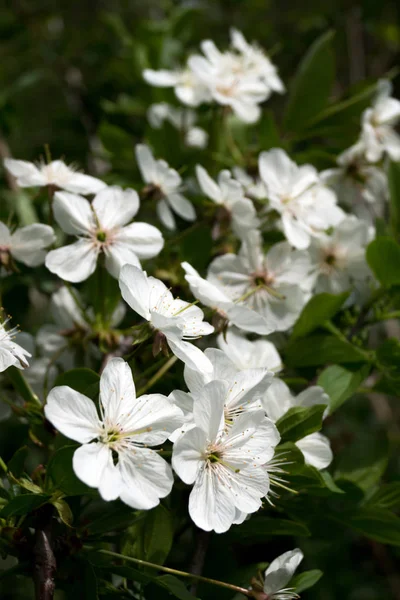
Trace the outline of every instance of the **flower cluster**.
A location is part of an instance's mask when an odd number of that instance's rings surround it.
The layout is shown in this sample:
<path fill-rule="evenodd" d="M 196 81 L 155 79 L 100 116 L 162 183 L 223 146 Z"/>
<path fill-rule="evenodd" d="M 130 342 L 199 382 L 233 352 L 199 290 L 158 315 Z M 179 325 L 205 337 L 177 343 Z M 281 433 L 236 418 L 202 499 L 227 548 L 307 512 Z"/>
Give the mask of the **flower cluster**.
<path fill-rule="evenodd" d="M 152 85 L 162 87 L 174 87 L 177 98 L 184 104 L 191 107 L 196 107 L 203 103 L 215 102 L 222 106 L 230 107 L 238 118 L 247 123 L 254 123 L 260 118 L 261 110 L 259 105 L 269 98 L 273 92 L 283 93 L 285 89 L 275 67 L 263 50 L 256 45 L 248 43 L 241 32 L 233 29 L 231 33 L 231 48 L 222 53 L 211 40 L 204 40 L 201 44 L 202 54 L 189 56 L 185 68 L 173 71 L 163 70 L 158 71 L 146 69 L 143 74 L 146 81 Z"/>

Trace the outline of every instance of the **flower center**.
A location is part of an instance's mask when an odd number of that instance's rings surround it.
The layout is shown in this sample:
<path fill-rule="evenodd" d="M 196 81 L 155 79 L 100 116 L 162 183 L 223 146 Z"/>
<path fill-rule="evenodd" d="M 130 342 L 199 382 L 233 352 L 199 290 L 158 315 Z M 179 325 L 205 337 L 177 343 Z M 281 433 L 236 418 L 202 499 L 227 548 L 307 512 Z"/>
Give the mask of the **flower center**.
<path fill-rule="evenodd" d="M 107 238 L 107 236 L 106 232 L 100 230 L 96 232 L 96 239 L 101 243 L 102 243 L 106 242 Z"/>

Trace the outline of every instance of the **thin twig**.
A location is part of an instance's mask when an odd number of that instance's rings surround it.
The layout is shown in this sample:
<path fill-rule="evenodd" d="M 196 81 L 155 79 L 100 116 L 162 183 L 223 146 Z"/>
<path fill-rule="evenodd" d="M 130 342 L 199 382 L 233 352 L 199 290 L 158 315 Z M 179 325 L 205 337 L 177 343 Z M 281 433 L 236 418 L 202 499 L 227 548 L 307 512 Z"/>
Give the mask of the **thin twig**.
<path fill-rule="evenodd" d="M 197 534 L 196 546 L 194 554 L 192 560 L 190 571 L 193 575 L 202 575 L 204 567 L 206 555 L 209 545 L 211 536 L 211 532 L 206 531 L 198 529 Z M 198 580 L 195 580 L 192 584 L 190 590 L 191 595 L 196 597 L 198 585 Z"/>
<path fill-rule="evenodd" d="M 46 504 L 38 518 L 38 525 L 35 532 L 34 559 L 34 570 L 35 596 L 36 600 L 53 600 L 54 596 L 55 586 L 54 578 L 56 570 L 56 561 L 52 545 L 52 531 L 53 507 Z"/>

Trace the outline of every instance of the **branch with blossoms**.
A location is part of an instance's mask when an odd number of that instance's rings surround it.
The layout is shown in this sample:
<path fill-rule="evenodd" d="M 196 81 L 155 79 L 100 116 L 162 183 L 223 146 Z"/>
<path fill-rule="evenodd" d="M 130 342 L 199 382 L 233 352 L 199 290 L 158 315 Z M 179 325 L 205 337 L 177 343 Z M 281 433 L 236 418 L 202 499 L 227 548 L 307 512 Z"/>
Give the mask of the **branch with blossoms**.
<path fill-rule="evenodd" d="M 400 345 L 386 324 L 398 317 L 400 180 L 400 138 L 394 128 L 400 117 L 400 102 L 391 96 L 391 82 L 381 79 L 368 94 L 369 107 L 354 99 L 360 118 L 359 140 L 338 154 L 328 135 L 322 142 L 335 167 L 319 169 L 304 158 L 304 146 L 311 154 L 332 113 L 340 113 L 346 100 L 329 106 L 323 98 L 317 114 L 308 114 L 303 95 L 331 38 L 326 36 L 309 50 L 294 80 L 282 127 L 282 145 L 264 143 L 254 128 L 252 140 L 237 134 L 266 119 L 265 104 L 272 94 L 286 92 L 277 70 L 265 52 L 232 29 L 230 49 L 221 52 L 210 39 L 201 43 L 202 54 L 191 55 L 181 70 L 145 70 L 142 77 L 152 86 L 173 88 L 181 106 L 155 103 L 148 108 L 148 122 L 157 133 L 167 123 L 181 132 L 181 160 L 170 166 L 149 143 L 137 143 L 130 181 L 110 172 L 102 182 L 57 159 L 36 164 L 6 157 L 3 165 L 17 195 L 24 188 L 38 215 L 38 223 L 20 223 L 11 212 L 7 222 L 0 222 L 0 271 L 5 310 L 12 312 L 19 285 L 28 288 L 31 307 L 24 310 L 22 332 L 3 317 L 0 326 L 1 418 L 23 431 L 24 441 L 12 456 L 1 457 L 0 516 L 2 554 L 17 561 L 4 576 L 16 573 L 35 580 L 37 599 L 51 600 L 57 588 L 72 596 L 83 581 L 94 597 L 152 598 L 152 589 L 183 599 L 192 597 L 184 581 L 197 581 L 196 586 L 216 586 L 257 600 L 291 600 L 316 583 L 323 574 L 318 567 L 294 575 L 304 557 L 308 568 L 307 547 L 284 551 L 268 565 L 253 561 L 245 575 L 232 573 L 232 583 L 204 575 L 208 554 L 220 536 L 244 555 L 248 544 L 263 543 L 268 558 L 276 556 L 276 539 L 290 537 L 287 547 L 303 546 L 303 537 L 315 536 L 320 522 L 388 544 L 400 544 L 400 525 L 388 499 L 378 491 L 389 455 L 362 460 L 352 455 L 345 409 L 361 395 L 383 394 L 389 403 L 398 386 Z M 210 533 L 205 547 L 192 551 L 199 530 Z M 289 128 L 297 109 L 305 118 L 297 132 Z M 219 171 L 217 163 L 232 164 L 232 168 Z M 184 160 L 195 147 L 196 160 Z M 214 126 L 203 130 L 203 118 Z"/>

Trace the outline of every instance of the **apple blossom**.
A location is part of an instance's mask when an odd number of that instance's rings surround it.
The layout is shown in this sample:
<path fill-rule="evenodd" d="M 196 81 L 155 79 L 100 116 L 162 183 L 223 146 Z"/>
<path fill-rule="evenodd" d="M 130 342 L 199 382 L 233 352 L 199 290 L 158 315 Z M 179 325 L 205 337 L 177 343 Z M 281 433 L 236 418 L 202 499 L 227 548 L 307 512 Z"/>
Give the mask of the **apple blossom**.
<path fill-rule="evenodd" d="M 273 343 L 265 339 L 259 339 L 252 341 L 248 340 L 244 334 L 234 328 L 229 328 L 225 335 L 220 334 L 217 339 L 218 346 L 232 362 L 238 370 L 243 370 L 251 368 L 257 368 L 266 367 L 270 371 L 275 373 L 280 371 L 283 367 L 281 358 Z"/>
<path fill-rule="evenodd" d="M 73 467 L 78 478 L 91 487 L 98 488 L 102 498 L 107 501 L 119 499 L 135 509 L 148 510 L 159 504 L 159 500 L 170 493 L 173 483 L 171 468 L 165 460 L 149 447 L 161 445 L 182 420 L 182 412 L 161 394 L 144 395 L 137 398 L 131 371 L 128 364 L 119 357 L 109 360 L 100 378 L 99 418 L 94 402 L 82 394 L 67 386 L 57 386 L 50 391 L 44 411 L 47 419 L 64 435 L 83 445 L 74 452 Z M 113 455 L 118 456 L 116 465 Z"/>
<path fill-rule="evenodd" d="M 72 282 L 81 282 L 88 278 L 95 270 L 99 255 L 104 254 L 105 266 L 111 275 L 117 278 L 122 265 L 128 263 L 140 266 L 139 259 L 152 258 L 160 252 L 163 246 L 163 239 L 160 231 L 152 225 L 137 222 L 127 225 L 136 214 L 139 208 L 139 198 L 134 190 L 123 190 L 118 187 L 109 187 L 98 193 L 91 204 L 83 197 L 65 192 L 56 192 L 53 207 L 54 215 L 61 228 L 68 234 L 79 236 L 79 240 L 73 244 L 53 250 L 47 255 L 45 263 L 47 268 L 64 280 Z"/>
<path fill-rule="evenodd" d="M 173 87 L 177 98 L 184 104 L 191 107 L 195 107 L 211 101 L 211 95 L 207 86 L 197 76 L 190 67 L 179 70 L 169 70 L 163 69 L 159 70 L 145 69 L 143 72 L 143 76 L 146 82 L 157 87 Z"/>
<path fill-rule="evenodd" d="M 214 329 L 211 325 L 203 321 L 204 314 L 201 309 L 194 305 L 179 299 L 174 299 L 171 293 L 161 281 L 153 277 L 148 277 L 146 273 L 132 265 L 125 265 L 121 270 L 119 281 L 122 296 L 131 308 L 147 321 L 156 333 L 156 350 L 162 349 L 165 342 L 175 355 L 186 364 L 194 369 L 198 368 L 206 371 L 212 371 L 212 365 L 201 350 L 186 340 L 193 340 L 205 335 L 213 333 Z"/>
<path fill-rule="evenodd" d="M 163 225 L 173 231 L 176 227 L 175 219 L 173 213 L 174 212 L 186 221 L 195 221 L 196 214 L 192 204 L 181 194 L 182 180 L 177 171 L 169 167 L 167 163 L 163 160 L 155 160 L 148 146 L 139 143 L 135 149 L 137 162 L 144 181 L 147 185 L 145 191 L 148 196 L 157 199 L 157 203 L 156 208 L 158 216 Z"/>

